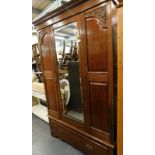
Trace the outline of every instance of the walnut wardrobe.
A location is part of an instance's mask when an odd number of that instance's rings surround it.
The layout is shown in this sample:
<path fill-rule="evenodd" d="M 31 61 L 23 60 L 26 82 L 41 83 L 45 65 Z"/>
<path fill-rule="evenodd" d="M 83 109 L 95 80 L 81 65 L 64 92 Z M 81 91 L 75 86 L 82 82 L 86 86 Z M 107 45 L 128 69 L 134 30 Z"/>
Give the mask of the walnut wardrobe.
<path fill-rule="evenodd" d="M 69 143 L 83 152 L 88 155 L 117 155 L 117 19 L 116 8 L 114 4 L 111 0 L 72 0 L 33 22 L 38 32 L 38 38 L 42 61 L 43 77 L 45 85 L 47 103 L 48 105 L 48 113 L 52 137 L 53 136 L 57 137 Z"/>

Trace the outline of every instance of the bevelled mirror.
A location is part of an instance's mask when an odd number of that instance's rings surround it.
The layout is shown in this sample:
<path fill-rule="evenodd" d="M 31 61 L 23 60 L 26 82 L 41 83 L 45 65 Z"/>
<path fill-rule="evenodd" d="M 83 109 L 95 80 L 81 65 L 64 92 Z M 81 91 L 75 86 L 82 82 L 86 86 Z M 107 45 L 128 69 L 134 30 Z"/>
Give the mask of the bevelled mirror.
<path fill-rule="evenodd" d="M 55 39 L 55 47 L 57 58 L 58 72 L 59 82 L 61 97 L 61 102 L 63 109 L 63 114 L 66 116 L 71 118 L 82 122 L 84 121 L 82 99 L 81 83 L 79 61 L 78 45 L 77 28 L 76 22 L 69 24 L 56 29 L 55 29 L 54 33 Z"/>

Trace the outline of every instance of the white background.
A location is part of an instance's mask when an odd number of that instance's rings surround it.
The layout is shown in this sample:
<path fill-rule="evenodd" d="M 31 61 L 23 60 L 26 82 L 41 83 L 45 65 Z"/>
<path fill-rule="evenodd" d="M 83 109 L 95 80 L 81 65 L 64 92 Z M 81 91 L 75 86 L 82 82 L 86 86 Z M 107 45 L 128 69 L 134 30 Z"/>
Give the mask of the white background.
<path fill-rule="evenodd" d="M 31 89 L 31 62 L 32 24 L 31 25 L 32 15 L 31 16 L 32 8 L 31 1 L 13 0 L 15 1 L 1 1 L 0 18 L 0 98 L 0 155 L 28 155 L 32 154 L 32 134 Z M 155 84 L 155 9 L 154 0 L 125 0 L 124 3 L 124 60 L 124 77 L 123 81 L 124 85 L 124 138 L 124 155 L 155 155 Z"/>

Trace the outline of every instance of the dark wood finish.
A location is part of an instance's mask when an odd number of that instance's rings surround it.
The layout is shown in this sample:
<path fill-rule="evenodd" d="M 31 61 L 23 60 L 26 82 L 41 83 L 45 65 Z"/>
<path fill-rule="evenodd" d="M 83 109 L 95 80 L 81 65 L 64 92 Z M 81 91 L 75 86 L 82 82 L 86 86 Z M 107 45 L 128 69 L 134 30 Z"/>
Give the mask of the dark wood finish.
<path fill-rule="evenodd" d="M 46 86 L 46 91 L 48 103 L 49 103 L 48 108 L 54 110 L 52 111 L 57 111 L 58 110 L 57 107 L 57 98 L 56 97 L 57 95 L 55 89 L 56 91 L 56 86 L 54 78 L 49 78 L 45 77 L 45 81 L 44 82 Z"/>
<path fill-rule="evenodd" d="M 84 16 L 85 20 L 85 36 L 86 41 L 85 46 L 84 44 L 87 57 L 85 59 L 87 58 L 87 85 L 85 84 L 86 89 L 87 98 L 89 98 L 88 105 L 87 104 L 89 119 L 89 132 L 94 135 L 100 138 L 114 143 L 114 139 L 113 135 L 114 131 L 113 118 L 113 104 L 112 100 L 113 92 L 113 60 L 112 37 L 111 14 L 108 12 L 111 12 L 111 8 L 110 3 L 103 3 L 103 4 L 93 8 L 86 11 Z"/>
<path fill-rule="evenodd" d="M 98 143 L 96 143 L 93 141 L 91 141 L 86 137 L 80 134 L 79 133 L 72 130 L 66 126 L 64 126 L 55 121 L 52 121 L 50 118 L 52 132 L 53 136 L 59 137 L 60 139 L 64 140 L 69 143 L 70 143 L 74 146 L 79 149 L 87 155 L 113 155 L 113 149 L 110 149 L 106 146 L 104 146 Z"/>
<path fill-rule="evenodd" d="M 117 104 L 115 96 L 116 96 L 116 82 L 115 75 L 117 63 L 116 47 L 115 42 L 116 38 L 113 29 L 114 23 L 113 25 L 114 19 L 112 11 L 112 0 L 91 0 L 87 1 L 81 0 L 74 0 L 67 4 L 65 4 L 66 8 L 61 7 L 39 19 L 33 22 L 38 29 L 39 37 L 40 49 L 42 57 L 44 78 L 47 96 L 49 116 L 52 135 L 56 136 L 68 142 L 79 149 L 86 154 L 93 155 L 114 155 L 117 143 L 116 142 L 116 104 Z M 63 115 L 63 109 L 61 101 L 61 97 L 59 88 L 59 84 L 57 64 L 54 37 L 54 30 L 62 26 L 72 23 L 73 22 L 77 22 L 78 41 L 78 52 L 80 63 L 80 71 L 82 95 L 84 116 L 84 122 L 77 121 Z M 71 11 L 65 11 L 69 9 Z"/>
<path fill-rule="evenodd" d="M 54 65 L 55 59 L 53 49 L 51 45 L 52 40 L 53 40 L 51 36 L 51 32 L 52 32 L 50 28 L 48 27 L 44 29 L 43 29 L 38 32 L 39 48 L 40 50 L 41 58 L 43 73 L 43 78 L 45 86 L 46 95 L 46 99 L 48 108 L 49 114 L 51 114 L 51 116 L 59 117 L 59 112 L 58 107 L 59 109 L 58 101 L 57 88 L 56 81 L 56 75 L 54 69 Z"/>
<path fill-rule="evenodd" d="M 99 82 L 103 81 L 101 82 L 105 81 L 108 81 L 109 76 L 108 78 L 108 72 L 88 72 L 88 75 L 89 81 L 99 81 L 97 82 L 101 81 Z"/>
<path fill-rule="evenodd" d="M 106 13 L 107 15 L 106 9 L 106 5 L 105 5 L 102 7 L 96 8 L 90 11 L 85 14 L 85 18 L 87 38 L 87 47 L 88 65 L 88 71 L 99 71 L 106 72 L 107 70 L 107 34 Z"/>
<path fill-rule="evenodd" d="M 114 149 L 115 147 L 116 146 L 107 141 L 104 141 L 100 139 L 95 136 L 94 136 L 91 134 L 87 132 L 83 131 L 80 129 L 76 127 L 71 125 L 60 119 L 58 119 L 50 115 L 48 117 L 53 121 L 55 121 L 61 124 L 62 125 L 67 127 L 76 132 L 77 132 L 82 135 L 93 141 L 102 145 L 104 145 L 108 147 L 110 149 Z"/>
<path fill-rule="evenodd" d="M 51 55 L 50 46 L 49 34 L 50 34 L 49 28 L 45 28 L 45 29 L 39 32 L 39 39 L 40 47 L 42 55 L 43 69 L 45 70 L 52 69 Z"/>
<path fill-rule="evenodd" d="M 79 52 L 79 59 L 81 60 L 80 62 L 80 66 L 81 82 L 82 87 L 83 101 L 84 119 L 85 130 L 88 134 L 90 126 L 89 112 L 88 108 L 89 104 L 89 97 L 87 93 L 88 92 L 87 81 L 88 77 L 87 72 L 87 60 L 86 58 L 87 56 L 85 48 L 86 41 L 85 36 L 85 26 L 84 13 L 81 13 L 81 14 L 77 16 L 78 30 L 78 36 L 79 40 L 78 44 Z"/>
<path fill-rule="evenodd" d="M 100 130 L 104 131 L 108 133 L 109 132 L 108 121 L 108 117 L 107 119 L 109 111 L 108 110 L 108 84 L 104 83 L 91 82 L 90 85 L 90 93 L 91 101 L 90 105 L 91 119 L 91 126 Z M 101 95 L 102 93 L 102 97 Z"/>

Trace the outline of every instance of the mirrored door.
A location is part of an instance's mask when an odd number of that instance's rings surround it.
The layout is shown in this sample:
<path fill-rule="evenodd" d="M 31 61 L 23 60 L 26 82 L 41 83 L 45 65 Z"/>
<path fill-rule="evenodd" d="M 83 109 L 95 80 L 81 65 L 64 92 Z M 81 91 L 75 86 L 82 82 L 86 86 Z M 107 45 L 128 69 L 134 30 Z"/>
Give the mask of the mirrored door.
<path fill-rule="evenodd" d="M 59 82 L 61 98 L 61 103 L 63 108 L 63 112 L 64 116 L 66 116 L 75 120 L 82 122 L 84 121 L 83 110 L 82 94 L 80 72 L 79 58 L 78 43 L 77 28 L 77 24 L 78 23 L 75 22 L 71 23 L 61 27 L 54 30 L 55 42 L 55 47 L 57 58 L 57 63 Z"/>

